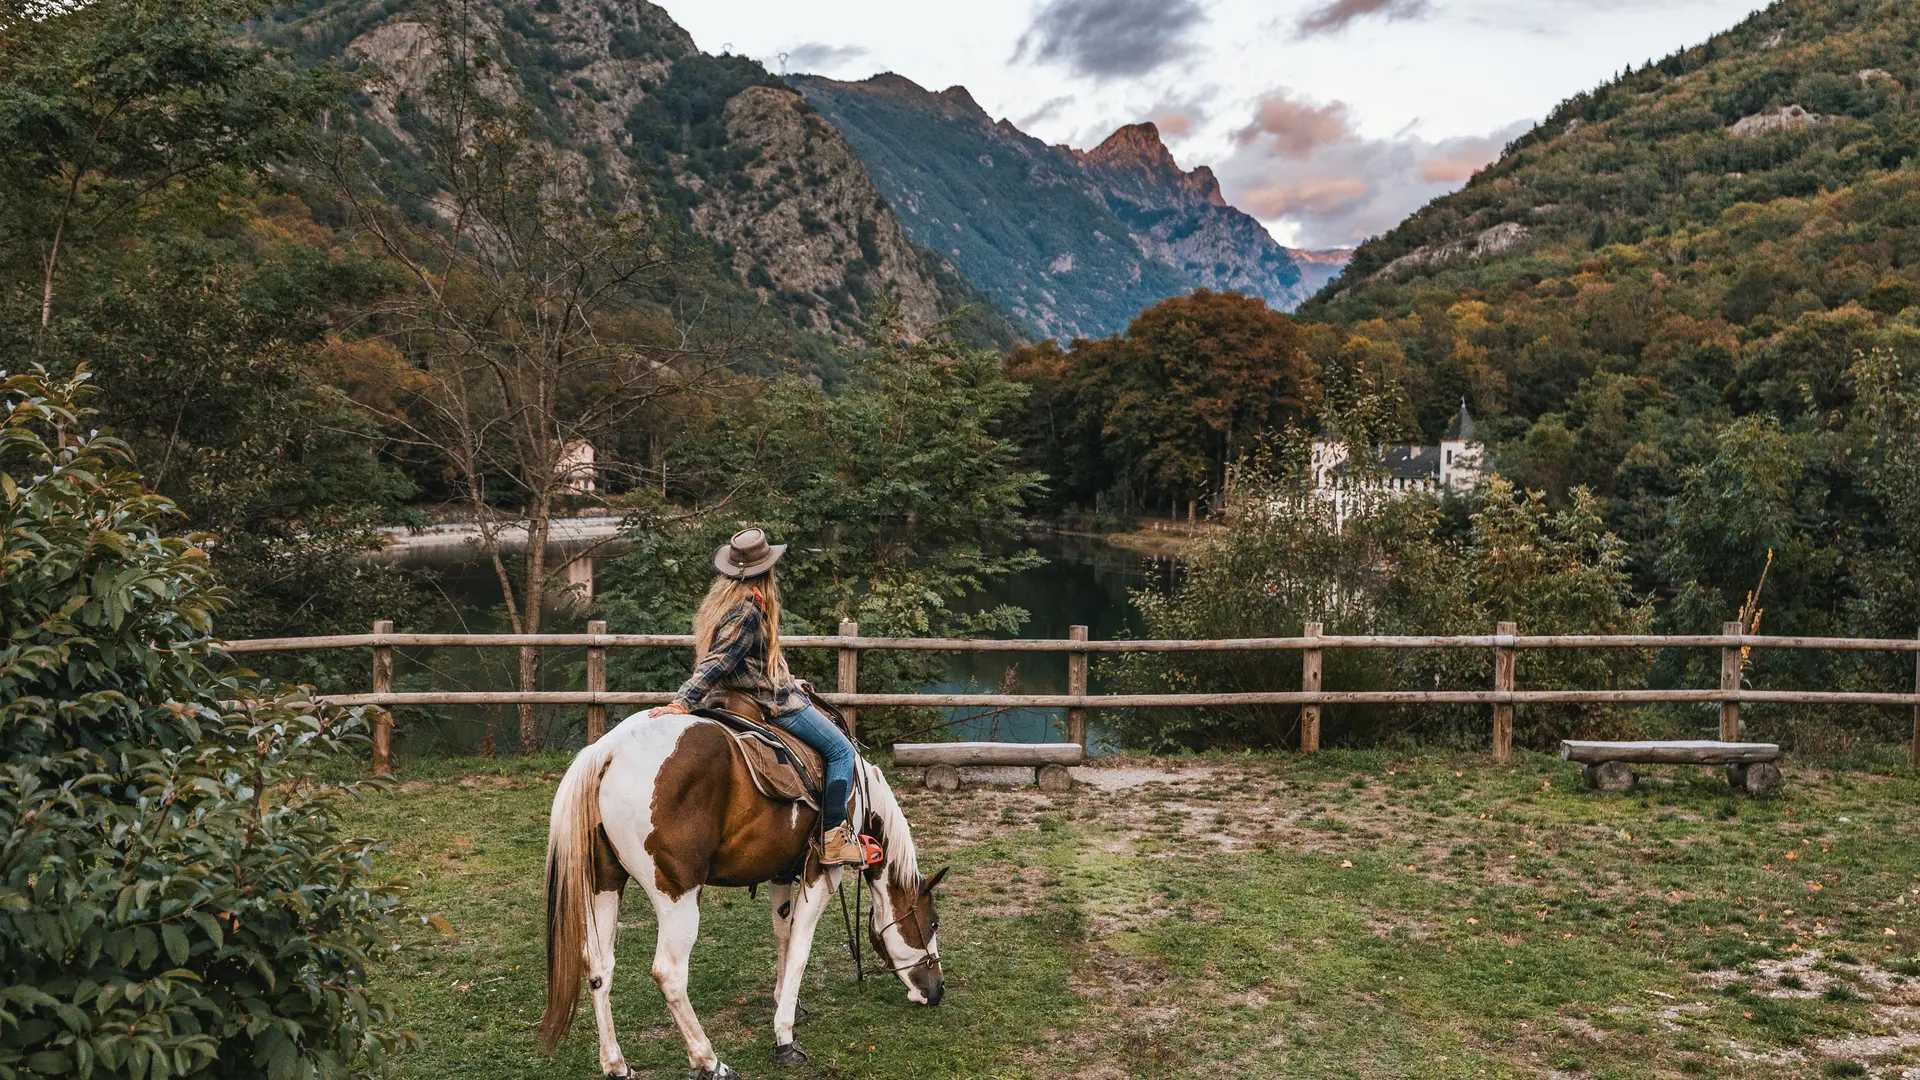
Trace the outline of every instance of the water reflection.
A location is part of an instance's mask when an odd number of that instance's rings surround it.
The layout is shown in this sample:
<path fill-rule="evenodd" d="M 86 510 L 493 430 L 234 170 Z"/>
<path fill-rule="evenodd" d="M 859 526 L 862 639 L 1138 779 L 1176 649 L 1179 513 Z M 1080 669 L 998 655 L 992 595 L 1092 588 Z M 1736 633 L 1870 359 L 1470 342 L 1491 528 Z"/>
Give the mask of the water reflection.
<path fill-rule="evenodd" d="M 1162 587 L 1173 568 L 1169 560 L 1147 556 L 1090 537 L 1048 534 L 1032 537 L 1031 544 L 1049 563 L 998 582 L 980 599 L 980 609 L 1009 603 L 1027 609 L 1030 618 L 1016 636 L 1031 638 L 1066 638 L 1072 624 L 1087 625 L 1089 638 L 1100 640 L 1141 633 L 1138 616 L 1128 597 L 1131 590 Z M 944 679 L 926 689 L 935 692 L 1059 694 L 1067 692 L 1067 658 L 1065 653 L 972 652 L 952 655 Z M 957 722 L 951 730 L 960 739 L 1023 742 L 1064 741 L 1066 717 L 1064 709 L 950 710 L 944 711 Z M 1106 738 L 1097 713 L 1090 716 L 1089 752 L 1117 749 Z M 1106 692 L 1095 663 L 1089 692 Z"/>

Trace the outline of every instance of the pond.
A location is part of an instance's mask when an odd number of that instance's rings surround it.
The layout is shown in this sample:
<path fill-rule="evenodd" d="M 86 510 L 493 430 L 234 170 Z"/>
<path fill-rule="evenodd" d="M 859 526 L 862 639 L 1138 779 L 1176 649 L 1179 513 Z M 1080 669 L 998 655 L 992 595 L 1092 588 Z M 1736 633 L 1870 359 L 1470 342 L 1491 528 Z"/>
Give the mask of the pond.
<path fill-rule="evenodd" d="M 1017 637 L 1066 638 L 1071 625 L 1085 624 L 1094 640 L 1141 632 L 1128 592 L 1143 587 L 1159 587 L 1176 571 L 1173 560 L 1140 554 L 1089 536 L 1037 533 L 1026 540 L 1048 563 L 1000 581 L 975 601 L 978 608 L 1012 604 L 1030 612 Z M 423 571 L 441 600 L 425 629 L 437 632 L 500 633 L 508 631 L 499 583 L 490 563 L 468 548 L 441 547 L 405 561 Z M 951 654 L 941 677 L 922 689 L 946 693 L 1066 693 L 1066 654 L 1001 652 Z M 395 690 L 500 690 L 514 685 L 516 657 L 509 649 L 424 648 L 395 650 Z M 472 753 L 490 732 L 502 750 L 511 744 L 518 724 L 511 706 L 398 711 L 394 743 L 401 754 Z M 1065 735 L 1064 709 L 958 709 L 939 710 L 956 738 L 1025 742 L 1062 741 Z M 584 649 L 543 649 L 541 682 L 542 689 L 584 689 Z M 540 727 L 552 742 L 578 738 L 580 708 L 541 709 Z M 547 616 L 545 629 L 555 633 L 584 632 L 585 616 L 564 608 Z M 1089 733 L 1090 752 L 1113 749 L 1096 720 Z M 1104 692 L 1097 670 L 1091 680 L 1091 692 Z"/>

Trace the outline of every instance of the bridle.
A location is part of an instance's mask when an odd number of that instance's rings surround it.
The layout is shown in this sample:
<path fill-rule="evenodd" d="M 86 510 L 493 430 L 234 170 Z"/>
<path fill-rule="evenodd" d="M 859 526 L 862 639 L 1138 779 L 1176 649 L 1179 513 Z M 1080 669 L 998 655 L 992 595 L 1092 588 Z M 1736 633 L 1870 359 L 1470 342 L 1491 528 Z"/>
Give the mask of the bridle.
<path fill-rule="evenodd" d="M 849 947 L 855 963 L 857 981 L 864 981 L 863 954 L 855 927 L 860 917 L 862 893 L 866 875 L 863 869 L 856 876 L 855 900 L 850 916 L 846 900 L 843 876 L 839 891 L 844 924 L 848 935 Z M 890 964 L 876 969 L 876 973 L 899 975 L 940 963 L 940 957 L 934 948 L 928 947 L 921 958 L 908 964 Z M 916 890 L 914 899 L 900 914 L 874 931 L 874 935 L 884 944 L 884 934 L 912 917 L 917 911 L 918 905 L 928 894 L 923 890 Z"/>

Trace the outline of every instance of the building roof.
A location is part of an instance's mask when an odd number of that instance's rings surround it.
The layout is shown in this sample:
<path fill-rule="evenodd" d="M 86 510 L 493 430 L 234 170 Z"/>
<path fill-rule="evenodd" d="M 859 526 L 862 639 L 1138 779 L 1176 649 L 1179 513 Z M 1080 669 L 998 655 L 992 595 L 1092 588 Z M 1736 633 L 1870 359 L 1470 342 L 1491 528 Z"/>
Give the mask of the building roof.
<path fill-rule="evenodd" d="M 1413 446 L 1402 445 L 1380 447 L 1382 469 L 1388 478 L 1437 480 L 1440 474 L 1441 452 L 1437 446 Z M 1327 471 L 1333 476 L 1344 477 L 1350 474 L 1349 462 L 1344 458 Z"/>
<path fill-rule="evenodd" d="M 1462 397 L 1459 410 L 1449 427 L 1444 437 L 1446 441 L 1477 441 L 1477 431 L 1475 423 L 1469 413 L 1464 399 Z"/>
<path fill-rule="evenodd" d="M 1385 447 L 1383 464 L 1388 475 L 1394 478 L 1437 478 L 1440 471 L 1441 458 L 1439 447 L 1407 446 L 1406 445 Z"/>

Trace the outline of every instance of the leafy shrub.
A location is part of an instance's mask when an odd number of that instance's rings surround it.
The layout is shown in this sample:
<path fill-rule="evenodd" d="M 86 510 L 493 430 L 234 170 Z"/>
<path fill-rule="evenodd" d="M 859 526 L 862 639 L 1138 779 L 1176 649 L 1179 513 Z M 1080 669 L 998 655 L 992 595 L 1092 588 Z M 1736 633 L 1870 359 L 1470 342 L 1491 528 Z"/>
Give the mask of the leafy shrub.
<path fill-rule="evenodd" d="M 329 809 L 349 788 L 312 780 L 315 767 L 361 740 L 356 718 L 313 712 L 289 692 L 271 696 L 245 676 L 218 674 L 212 619 L 225 600 L 195 542 L 161 534 L 172 504 L 144 489 L 117 442 L 90 430 L 72 401 L 86 379 L 0 374 L 6 412 L 0 428 L 0 481 L 5 529 L 0 558 L 0 614 L 8 639 L 0 654 L 0 742 L 8 760 L 0 779 L 0 1076 L 345 1078 L 376 1071 L 399 1041 L 386 1003 L 366 988 L 368 959 L 387 944 L 401 914 L 396 891 L 370 877 L 371 845 L 339 836 Z"/>

